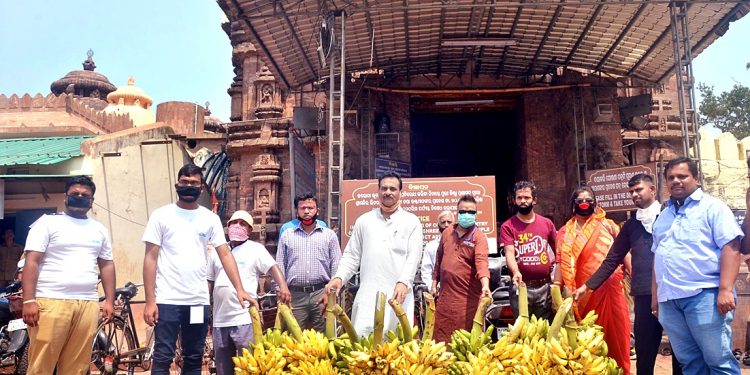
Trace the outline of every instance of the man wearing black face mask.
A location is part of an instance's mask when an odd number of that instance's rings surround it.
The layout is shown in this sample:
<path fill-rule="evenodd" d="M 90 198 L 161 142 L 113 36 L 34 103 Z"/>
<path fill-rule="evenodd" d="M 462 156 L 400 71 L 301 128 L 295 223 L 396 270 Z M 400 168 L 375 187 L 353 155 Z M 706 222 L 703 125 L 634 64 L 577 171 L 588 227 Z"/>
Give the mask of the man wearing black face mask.
<path fill-rule="evenodd" d="M 112 250 L 107 229 L 100 223 L 86 216 L 91 208 L 96 187 L 89 177 L 73 177 L 65 185 L 65 212 L 55 215 L 44 215 L 31 226 L 26 243 L 26 255 L 22 279 L 23 291 L 23 320 L 29 327 L 29 374 L 52 374 L 56 367 L 59 374 L 82 374 L 88 372 L 91 353 L 91 343 L 96 330 L 100 313 L 97 287 L 98 275 L 96 270 L 97 264 L 106 298 L 100 312 L 106 321 L 110 319 L 114 310 L 115 268 L 112 258 Z"/>
<path fill-rule="evenodd" d="M 513 285 L 510 292 L 510 302 L 514 315 L 518 316 L 518 296 L 516 292 L 519 283 L 524 281 L 528 289 L 528 297 L 529 313 L 538 317 L 551 320 L 553 315 L 551 305 L 550 284 L 554 261 L 554 252 L 556 233 L 554 225 L 550 220 L 534 212 L 534 206 L 537 202 L 537 190 L 534 184 L 528 181 L 519 181 L 514 186 L 514 203 L 517 213 L 501 225 L 500 234 L 500 242 L 504 244 L 506 263 L 512 274 Z"/>
<path fill-rule="evenodd" d="M 327 301 L 327 297 L 324 288 L 335 272 L 342 254 L 337 235 L 331 230 L 321 226 L 316 222 L 319 210 L 316 197 L 309 193 L 295 197 L 294 203 L 299 221 L 299 225 L 283 233 L 277 249 L 277 263 L 283 272 L 292 296 L 293 314 L 300 325 L 303 329 L 309 324 L 314 329 L 320 332 L 325 332 L 325 321 L 322 314 Z"/>
<path fill-rule="evenodd" d="M 208 244 L 213 245 L 223 269 L 236 292 L 240 304 L 247 302 L 257 306 L 257 302 L 244 290 L 235 260 L 227 244 L 222 224 L 218 216 L 197 203 L 203 187 L 202 170 L 198 167 L 189 163 L 179 170 L 175 187 L 179 200 L 175 203 L 157 209 L 151 214 L 142 239 L 145 243 L 145 253 L 143 275 L 146 304 L 144 311 L 144 319 L 148 325 L 155 326 L 155 338 L 152 373 L 156 375 L 167 374 L 175 352 L 175 344 L 179 333 L 182 340 L 183 373 L 200 373 L 207 330 L 209 297 L 206 285 L 207 273 Z"/>

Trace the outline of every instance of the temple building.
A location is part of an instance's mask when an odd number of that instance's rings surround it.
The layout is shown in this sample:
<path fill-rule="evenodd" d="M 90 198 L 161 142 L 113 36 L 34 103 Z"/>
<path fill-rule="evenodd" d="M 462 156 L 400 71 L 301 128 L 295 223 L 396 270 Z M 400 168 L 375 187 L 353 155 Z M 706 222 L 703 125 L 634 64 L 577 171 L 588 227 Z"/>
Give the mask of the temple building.
<path fill-rule="evenodd" d="M 141 88 L 135 86 L 135 81 L 133 77 L 129 77 L 127 86 L 121 87 L 111 92 L 106 96 L 108 105 L 103 110 L 104 113 L 118 114 L 127 114 L 132 121 L 134 126 L 139 126 L 156 122 L 156 119 L 151 108 L 153 101 Z"/>

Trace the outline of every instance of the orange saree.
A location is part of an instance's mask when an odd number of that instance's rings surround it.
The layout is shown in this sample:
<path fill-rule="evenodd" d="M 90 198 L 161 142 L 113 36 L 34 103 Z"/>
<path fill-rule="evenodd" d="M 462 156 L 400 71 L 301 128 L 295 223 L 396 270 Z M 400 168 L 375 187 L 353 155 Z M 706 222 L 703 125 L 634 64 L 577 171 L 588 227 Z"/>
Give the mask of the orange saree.
<path fill-rule="evenodd" d="M 605 211 L 598 207 L 581 228 L 578 224 L 575 217 L 570 219 L 560 230 L 557 237 L 558 257 L 564 285 L 569 291 L 573 291 L 586 282 L 597 270 L 605 258 L 615 238 L 619 232 L 619 227 L 613 222 L 605 217 Z M 604 338 L 609 348 L 609 356 L 615 359 L 627 375 L 630 371 L 630 337 L 631 327 L 627 304 L 621 283 L 623 276 L 622 271 L 619 267 L 600 287 L 577 302 L 575 310 L 578 320 L 593 309 L 598 315 L 597 323 L 603 327 Z"/>

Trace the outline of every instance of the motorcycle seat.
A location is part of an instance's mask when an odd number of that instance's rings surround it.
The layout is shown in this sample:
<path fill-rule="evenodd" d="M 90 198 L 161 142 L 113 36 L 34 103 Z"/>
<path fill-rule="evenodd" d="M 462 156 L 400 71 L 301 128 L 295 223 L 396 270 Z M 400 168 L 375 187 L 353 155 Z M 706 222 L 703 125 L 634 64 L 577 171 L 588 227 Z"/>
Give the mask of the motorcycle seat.
<path fill-rule="evenodd" d="M 130 282 L 128 282 L 124 287 L 118 288 L 115 290 L 116 296 L 121 296 L 124 298 L 128 299 L 132 299 L 137 293 L 137 286 Z"/>

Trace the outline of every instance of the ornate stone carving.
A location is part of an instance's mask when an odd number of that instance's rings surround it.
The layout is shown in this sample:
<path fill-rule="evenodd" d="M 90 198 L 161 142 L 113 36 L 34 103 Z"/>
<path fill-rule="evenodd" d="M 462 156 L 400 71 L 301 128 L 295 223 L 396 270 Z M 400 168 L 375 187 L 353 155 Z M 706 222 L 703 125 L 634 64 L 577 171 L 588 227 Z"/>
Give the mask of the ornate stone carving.
<path fill-rule="evenodd" d="M 282 116 L 283 109 L 280 91 L 276 79 L 267 67 L 264 65 L 258 73 L 254 82 L 255 88 L 255 100 L 256 100 L 254 112 L 256 117 L 260 119 L 273 118 L 277 118 Z"/>
<path fill-rule="evenodd" d="M 652 150 L 649 159 L 650 162 L 667 161 L 671 160 L 679 156 L 677 153 L 669 143 L 663 140 L 660 140 L 652 144 Z"/>
<path fill-rule="evenodd" d="M 281 166 L 276 156 L 269 150 L 265 150 L 258 157 L 252 167 L 253 176 L 250 181 L 253 186 L 254 195 L 253 216 L 266 223 L 279 223 L 279 203 L 278 199 L 279 187 L 279 183 L 281 179 Z"/>

